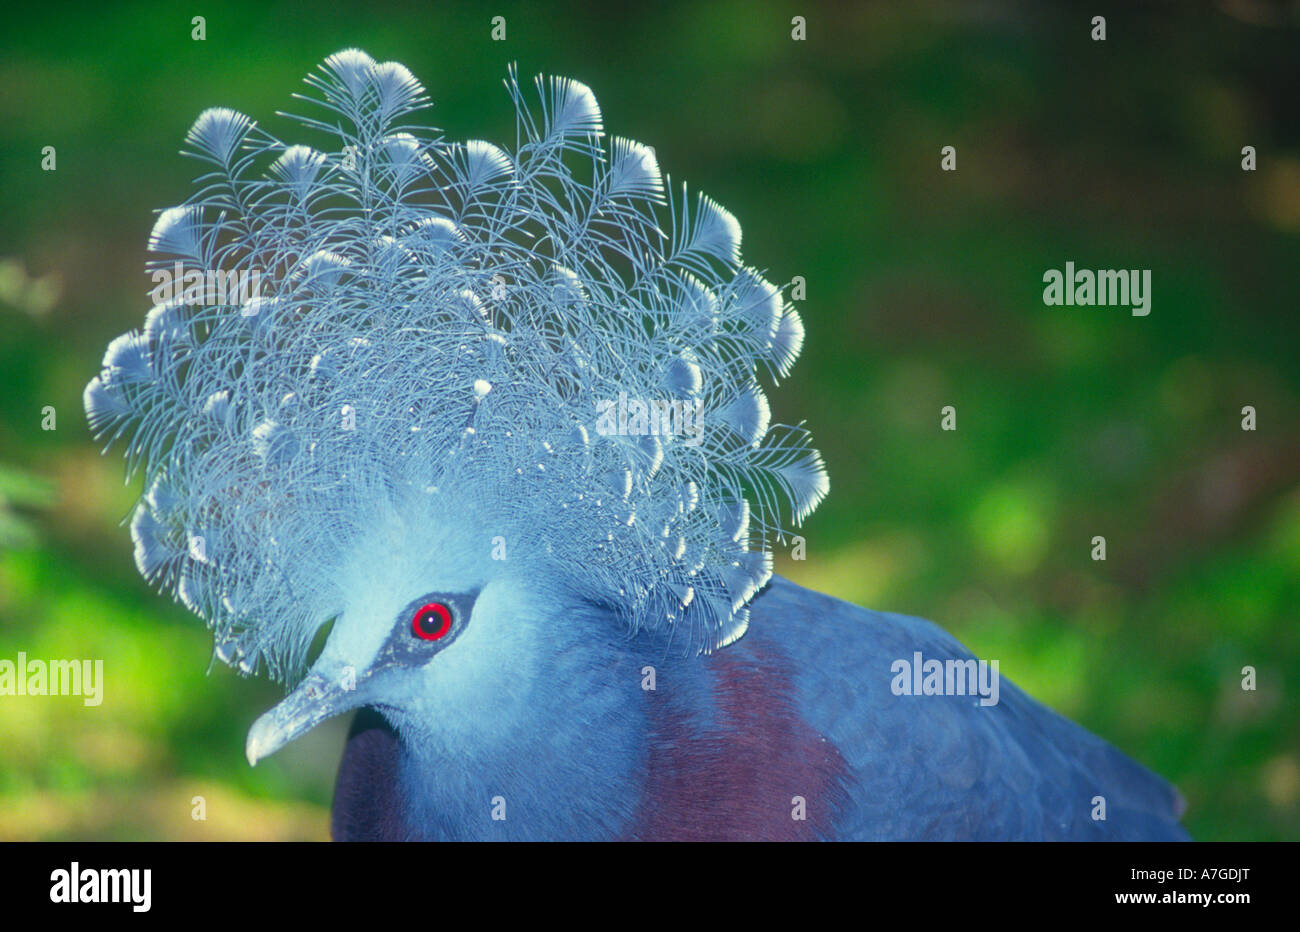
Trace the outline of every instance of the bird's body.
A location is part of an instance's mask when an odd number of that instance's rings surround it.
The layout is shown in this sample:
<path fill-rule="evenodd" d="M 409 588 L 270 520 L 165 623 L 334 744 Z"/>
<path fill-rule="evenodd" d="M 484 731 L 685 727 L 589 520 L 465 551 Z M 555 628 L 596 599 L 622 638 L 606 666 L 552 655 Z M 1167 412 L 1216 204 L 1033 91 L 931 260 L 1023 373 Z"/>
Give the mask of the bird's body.
<path fill-rule="evenodd" d="M 1012 688 L 939 695 L 920 666 L 989 673 L 932 624 L 853 607 L 772 577 L 773 551 L 829 492 L 827 473 L 806 429 L 773 424 L 759 377 L 786 377 L 803 347 L 803 323 L 781 289 L 741 262 L 739 222 L 713 200 L 673 195 L 649 146 L 606 134 L 592 90 L 575 80 L 539 78 L 533 105 L 510 73 L 517 139 L 509 150 L 484 141 L 452 142 L 411 119 L 431 104 L 410 70 L 351 49 L 330 56 L 308 80 L 322 115 L 296 119 L 331 142 L 320 149 L 282 142 L 245 115 L 219 107 L 202 112 L 187 137 L 188 154 L 207 164 L 196 196 L 160 214 L 150 240 L 155 280 L 244 276 L 257 292 L 214 295 L 187 285 L 160 296 L 141 329 L 114 339 L 83 398 L 92 430 L 125 446 L 146 487 L 130 523 L 139 572 L 209 623 L 217 658 L 247 675 L 263 670 L 295 688 L 250 728 L 245 753 L 253 764 L 330 716 L 361 709 L 340 773 L 334 823 L 337 838 L 1178 838 L 1175 795 L 1161 780 Z M 332 624 L 320 656 L 307 658 L 316 633 Z"/>
<path fill-rule="evenodd" d="M 1170 785 L 1109 745 L 1003 681 L 996 705 L 982 706 L 977 696 L 896 696 L 891 690 L 893 661 L 921 652 L 929 659 L 968 659 L 972 655 L 941 629 L 921 619 L 869 611 L 775 578 L 752 604 L 750 629 L 733 647 L 707 657 L 680 657 L 654 637 L 612 639 L 578 658 L 560 656 L 528 686 L 533 714 L 507 748 L 486 758 L 447 747 L 423 760 L 380 714 L 364 709 L 355 720 L 340 768 L 331 828 L 336 840 L 636 839 L 641 840 L 1183 840 L 1181 799 Z M 592 707 L 595 694 L 603 697 L 590 718 L 568 712 Z M 1095 818 L 1097 796 L 1106 799 L 1105 819 Z"/>

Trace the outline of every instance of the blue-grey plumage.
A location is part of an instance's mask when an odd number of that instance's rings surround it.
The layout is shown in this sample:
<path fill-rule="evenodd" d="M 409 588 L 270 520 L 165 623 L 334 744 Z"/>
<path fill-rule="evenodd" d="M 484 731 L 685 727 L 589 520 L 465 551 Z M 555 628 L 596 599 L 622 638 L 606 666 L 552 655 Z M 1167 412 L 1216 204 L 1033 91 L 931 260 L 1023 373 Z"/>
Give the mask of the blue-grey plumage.
<path fill-rule="evenodd" d="M 1162 780 L 1006 684 L 996 696 L 907 694 L 897 664 L 972 660 L 955 641 L 927 622 L 862 610 L 772 578 L 772 546 L 827 495 L 829 478 L 806 430 L 774 424 L 758 378 L 787 376 L 803 345 L 802 321 L 781 290 L 740 260 L 740 224 L 708 197 L 675 200 L 651 148 L 605 134 L 595 95 L 579 81 L 539 78 L 532 107 L 510 73 L 518 139 L 510 150 L 483 141 L 450 142 L 410 118 L 430 104 L 407 68 L 347 49 L 306 79 L 325 115 L 298 120 L 335 138 L 337 151 L 283 143 L 241 113 L 205 110 L 187 136 L 187 153 L 209 166 L 195 197 L 161 213 L 150 239 L 156 281 L 173 270 L 253 277 L 257 293 L 215 297 L 187 286 L 158 301 L 141 330 L 114 339 L 84 397 L 92 430 L 125 450 L 147 481 L 130 526 L 140 573 L 209 622 L 218 658 L 247 675 L 262 670 L 296 688 L 250 728 L 245 752 L 253 764 L 330 716 L 361 709 L 340 772 L 333 828 L 339 838 L 1180 838 L 1178 797 Z M 314 634 L 333 622 L 322 652 L 303 674 Z"/>
<path fill-rule="evenodd" d="M 543 651 L 524 711 L 505 745 L 485 753 L 410 734 L 369 710 L 357 717 L 341 764 L 333 816 L 333 836 L 341 840 L 426 839 L 531 839 L 1185 840 L 1181 798 L 1170 785 L 1109 745 L 1003 681 L 997 703 L 983 707 L 974 696 L 898 696 L 891 689 L 891 663 L 917 652 L 939 660 L 972 658 L 949 634 L 921 619 L 868 611 L 776 578 L 753 602 L 749 631 L 734 646 L 707 657 L 674 657 L 654 635 Z M 654 667 L 656 689 L 644 689 L 645 668 Z M 505 805 L 504 819 L 492 819 L 494 799 Z M 1104 818 L 1098 818 L 1098 796 L 1105 800 Z"/>

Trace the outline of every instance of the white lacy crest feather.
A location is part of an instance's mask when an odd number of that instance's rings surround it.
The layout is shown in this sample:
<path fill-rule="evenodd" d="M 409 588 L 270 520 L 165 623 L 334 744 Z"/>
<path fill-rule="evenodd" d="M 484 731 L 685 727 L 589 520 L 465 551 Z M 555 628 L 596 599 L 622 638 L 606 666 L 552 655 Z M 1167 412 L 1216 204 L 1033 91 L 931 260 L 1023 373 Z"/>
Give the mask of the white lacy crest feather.
<path fill-rule="evenodd" d="M 744 632 L 747 602 L 771 576 L 770 546 L 785 511 L 799 523 L 829 490 L 825 467 L 802 429 L 769 425 L 769 407 L 756 375 L 786 375 L 802 347 L 803 325 L 777 288 L 740 263 L 740 226 L 733 215 L 705 196 L 674 198 L 650 147 L 617 137 L 604 142 L 601 111 L 589 87 L 570 79 L 537 79 L 538 104 L 528 106 L 512 69 L 506 83 L 517 112 L 518 141 L 512 150 L 481 141 L 451 142 L 409 120 L 429 102 L 409 70 L 349 49 L 332 56 L 306 80 L 325 116 L 295 119 L 336 139 L 330 151 L 283 143 L 231 109 L 206 110 L 187 135 L 187 153 L 208 165 L 188 203 L 162 212 L 150 238 L 155 268 L 257 273 L 259 293 L 215 303 L 185 295 L 154 307 L 142 332 L 116 338 L 84 396 L 88 419 L 99 436 L 124 443 L 131 469 L 143 468 L 147 485 L 131 526 L 139 571 L 209 621 L 220 658 L 249 673 L 263 660 L 274 677 L 288 680 L 300 666 L 314 631 L 346 602 L 344 574 L 381 502 L 462 515 L 464 546 L 491 546 L 474 535 L 487 526 L 511 541 L 511 559 L 530 560 L 616 610 L 635 628 L 679 629 L 697 651 L 722 647 Z"/>

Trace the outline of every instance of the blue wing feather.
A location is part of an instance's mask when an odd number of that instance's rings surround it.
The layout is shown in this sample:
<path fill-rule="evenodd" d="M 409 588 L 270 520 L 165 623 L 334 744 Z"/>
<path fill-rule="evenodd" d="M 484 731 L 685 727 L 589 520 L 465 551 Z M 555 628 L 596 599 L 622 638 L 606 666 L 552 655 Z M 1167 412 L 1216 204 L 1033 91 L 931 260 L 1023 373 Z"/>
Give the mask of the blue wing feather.
<path fill-rule="evenodd" d="M 873 839 L 1187 840 L 1188 834 L 1177 822 L 1185 806 L 1172 785 L 1097 737 L 1038 702 L 1004 679 L 997 705 L 983 707 L 971 696 L 896 696 L 890 690 L 892 662 L 920 651 L 926 659 L 968 659 L 974 656 L 947 632 L 922 619 L 864 609 L 776 578 L 752 604 L 748 642 L 778 642 L 793 663 L 799 708 L 807 723 L 837 746 L 849 770 L 844 783 L 850 801 L 835 826 L 838 837 Z M 1106 821 L 1092 819 L 1096 796 L 1106 798 Z"/>

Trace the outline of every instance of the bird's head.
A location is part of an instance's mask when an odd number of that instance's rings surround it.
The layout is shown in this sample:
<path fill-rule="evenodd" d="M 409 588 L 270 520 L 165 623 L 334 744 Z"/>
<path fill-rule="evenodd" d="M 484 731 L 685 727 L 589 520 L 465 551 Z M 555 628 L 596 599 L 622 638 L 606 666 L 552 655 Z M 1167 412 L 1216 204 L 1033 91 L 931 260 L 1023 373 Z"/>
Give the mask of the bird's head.
<path fill-rule="evenodd" d="M 547 654 L 583 635 L 570 629 L 576 600 L 548 581 L 556 576 L 537 566 L 515 573 L 509 561 L 480 557 L 472 534 L 454 535 L 455 522 L 408 522 L 391 515 L 366 536 L 344 571 L 352 581 L 346 605 L 334 621 L 321 651 L 295 689 L 254 723 L 247 736 L 246 754 L 252 765 L 332 716 L 364 706 L 379 710 L 409 739 L 435 731 L 442 746 L 490 741 L 494 731 L 517 721 L 525 709 L 529 688 Z"/>
<path fill-rule="evenodd" d="M 438 591 L 426 592 L 385 617 L 386 604 L 362 615 L 344 615 L 334 626 L 323 651 L 305 677 L 285 699 L 255 722 L 247 737 L 246 755 L 253 765 L 330 717 L 363 706 L 379 708 L 397 720 L 436 721 L 439 713 L 455 707 L 440 701 L 447 676 L 465 683 L 467 668 L 473 668 L 471 683 L 491 682 L 492 672 L 503 668 L 487 666 L 501 645 L 466 639 L 460 650 L 443 657 L 473 626 L 478 591 Z M 485 609 L 479 626 L 492 628 L 491 609 Z"/>
<path fill-rule="evenodd" d="M 333 622 L 325 647 L 287 700 L 259 721 L 249 736 L 249 759 L 262 756 L 329 715 L 363 704 L 377 705 L 410 728 L 470 729 L 517 703 L 534 657 L 588 634 L 577 620 L 593 604 L 631 631 L 653 630 L 694 652 L 723 647 L 744 633 L 748 602 L 767 580 L 785 509 L 798 524 L 829 490 L 824 466 L 803 428 L 773 425 L 758 376 L 784 377 L 800 352 L 804 328 L 782 291 L 740 260 L 740 225 L 714 200 L 674 193 L 649 146 L 604 134 L 600 108 L 587 85 L 565 78 L 537 78 L 538 103 L 529 104 L 512 68 L 508 80 L 519 140 L 511 151 L 483 141 L 452 142 L 412 118 L 430 104 L 422 86 L 406 67 L 351 49 L 332 55 L 307 80 L 317 113 L 299 121 L 336 139 L 323 149 L 284 143 L 246 115 L 218 107 L 202 113 L 186 138 L 186 154 L 206 163 L 198 194 L 159 215 L 150 240 L 156 301 L 142 328 L 114 339 L 83 398 L 91 427 L 145 472 L 145 489 L 130 524 L 140 573 L 208 622 L 217 658 L 248 675 L 262 668 L 284 683 L 298 682 L 321 626 Z"/>

